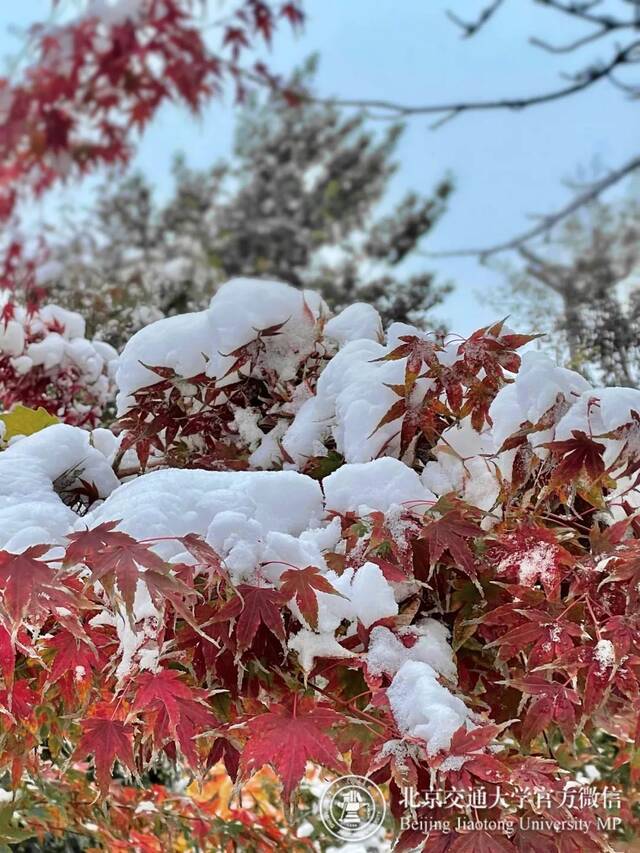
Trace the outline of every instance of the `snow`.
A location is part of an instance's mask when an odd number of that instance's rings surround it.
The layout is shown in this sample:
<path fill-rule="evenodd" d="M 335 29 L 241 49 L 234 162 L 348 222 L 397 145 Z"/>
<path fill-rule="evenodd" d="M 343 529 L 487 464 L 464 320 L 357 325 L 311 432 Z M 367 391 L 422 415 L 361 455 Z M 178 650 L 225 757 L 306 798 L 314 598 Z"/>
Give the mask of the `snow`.
<path fill-rule="evenodd" d="M 374 307 L 366 303 L 354 303 L 346 308 L 326 323 L 324 331 L 327 338 L 343 345 L 351 341 L 362 339 L 368 339 L 381 342 L 383 334 L 380 316 Z"/>
<path fill-rule="evenodd" d="M 534 424 L 560 400 L 565 402 L 568 408 L 583 394 L 590 391 L 591 386 L 581 375 L 573 371 L 557 366 L 546 353 L 530 350 L 523 353 L 521 367 L 513 383 L 504 387 L 495 398 L 490 408 L 490 415 L 494 423 L 492 436 L 496 449 L 523 424 L 528 421 Z M 534 446 L 553 439 L 549 432 L 541 432 L 534 435 Z"/>
<path fill-rule="evenodd" d="M 207 310 L 161 319 L 142 329 L 133 336 L 124 348 L 116 377 L 119 390 L 117 401 L 119 414 L 124 413 L 133 403 L 131 394 L 158 381 L 160 377 L 150 371 L 148 367 L 171 367 L 180 377 L 189 378 L 204 372 L 210 377 L 217 377 L 219 387 L 229 384 L 237 378 L 237 374 L 229 372 L 235 361 L 234 351 L 256 340 L 259 332 L 281 326 L 280 332 L 263 337 L 264 349 L 257 360 L 255 375 L 262 376 L 266 370 L 272 371 L 280 381 L 293 380 L 300 364 L 314 348 L 316 339 L 315 321 L 328 310 L 319 296 L 311 291 L 299 291 L 285 283 L 238 277 L 229 281 L 217 290 Z"/>
<path fill-rule="evenodd" d="M 35 274 L 35 280 L 38 285 L 43 286 L 60 277 L 64 271 L 64 267 L 60 262 L 53 260 L 40 264 L 36 269 Z"/>
<path fill-rule="evenodd" d="M 24 330 L 22 324 L 14 320 L 9 320 L 7 325 L 0 323 L 0 351 L 8 354 L 12 356 L 19 356 L 22 352 L 24 348 Z"/>
<path fill-rule="evenodd" d="M 347 462 L 366 462 L 374 459 L 385 450 L 388 455 L 393 455 L 399 446 L 398 422 L 385 424 L 380 429 L 376 429 L 384 416 L 398 398 L 387 385 L 403 383 L 404 379 L 404 361 L 375 361 L 387 354 L 387 349 L 374 341 L 358 340 L 346 344 L 329 363 L 318 380 L 316 395 L 317 399 L 316 420 L 320 417 L 331 419 L 331 430 L 338 452 L 342 454 Z"/>
<path fill-rule="evenodd" d="M 140 16 L 145 4 L 145 0 L 89 0 L 84 16 L 87 18 L 97 18 L 104 24 L 111 27 L 117 26 L 128 19 L 135 21 Z"/>
<path fill-rule="evenodd" d="M 354 657 L 356 655 L 340 645 L 333 634 L 329 632 L 320 634 L 304 629 L 289 639 L 288 647 L 292 650 L 297 652 L 302 667 L 307 673 L 312 670 L 316 658 L 325 658 L 344 659 Z"/>
<path fill-rule="evenodd" d="M 86 329 L 84 320 L 79 314 L 52 303 L 41 305 L 37 311 L 30 313 L 21 305 L 16 302 L 13 306 L 13 318 L 6 322 L 0 322 L 0 362 L 8 356 L 8 363 L 18 377 L 27 375 L 30 371 L 39 368 L 49 374 L 52 384 L 74 384 L 77 388 L 76 411 L 82 411 L 82 406 L 99 416 L 111 397 L 117 354 L 113 347 L 103 342 L 91 341 L 85 338 Z M 1 386 L 11 387 L 18 382 L 5 372 L 3 365 L 3 378 Z M 0 309 L 6 302 L 6 295 L 0 294 Z"/>
<path fill-rule="evenodd" d="M 59 543 L 77 520 L 75 513 L 65 505 L 54 489 L 54 482 L 63 475 L 72 472 L 95 485 L 100 497 L 108 497 L 120 484 L 104 455 L 90 445 L 90 435 L 86 430 L 61 424 L 51 426 L 31 436 L 20 438 L 0 454 L 0 548 L 17 553 L 32 544 Z"/>
<path fill-rule="evenodd" d="M 119 520 L 121 529 L 133 536 L 142 538 L 182 536 L 192 532 L 201 535 L 215 547 L 221 547 L 223 556 L 238 579 L 254 571 L 266 547 L 268 533 L 272 531 L 296 536 L 311 527 L 319 525 L 323 514 L 321 489 L 318 483 L 310 478 L 292 471 L 268 472 L 256 471 L 238 472 L 168 469 L 150 472 L 121 486 L 100 506 L 82 521 L 93 527 L 105 521 Z M 157 543 L 156 550 L 167 559 L 186 558 L 183 546 L 173 540 Z"/>
<path fill-rule="evenodd" d="M 366 463 L 345 464 L 323 480 L 327 509 L 338 513 L 355 512 L 361 515 L 374 511 L 387 512 L 393 505 L 417 502 L 423 504 L 420 509 L 426 509 L 428 504 L 435 499 L 433 494 L 423 486 L 417 473 L 400 461 L 389 456 Z"/>
<path fill-rule="evenodd" d="M 594 659 L 599 663 L 601 671 L 614 665 L 616 660 L 615 649 L 613 644 L 610 640 L 604 639 L 600 639 L 597 644 L 594 650 Z"/>
<path fill-rule="evenodd" d="M 404 662 L 394 677 L 387 692 L 387 696 L 395 719 L 401 732 L 405 735 L 422 739 L 426 742 L 428 755 L 434 755 L 441 750 L 446 750 L 450 745 L 454 732 L 468 721 L 469 713 L 464 703 L 438 682 L 436 671 L 428 664 L 421 661 L 409 660 Z"/>
<path fill-rule="evenodd" d="M 614 430 L 631 421 L 631 413 L 635 411 L 640 415 L 640 390 L 620 387 L 610 387 L 606 388 L 593 388 L 582 394 L 559 422 L 556 429 L 556 439 L 561 440 L 570 438 L 574 429 L 597 436 Z"/>
<path fill-rule="evenodd" d="M 410 628 L 404 630 L 399 637 L 385 626 L 377 626 L 371 631 L 369 648 L 366 657 L 367 668 L 372 675 L 384 674 L 394 676 L 406 661 L 418 661 L 428 664 L 437 672 L 453 682 L 457 681 L 457 672 L 451 648 L 448 641 L 449 633 L 447 627 L 433 619 L 425 618 Z M 402 641 L 401 636 L 414 640 L 413 645 L 407 646 Z"/>
<path fill-rule="evenodd" d="M 512 452 L 502 454 L 498 460 L 491 459 L 495 446 L 493 437 L 489 431 L 479 434 L 473 428 L 468 417 L 459 424 L 445 430 L 435 449 L 436 459 L 426 464 L 421 477 L 422 483 L 438 497 L 457 491 L 467 502 L 486 511 L 491 510 L 501 490 L 496 468 L 500 467 L 504 476 L 510 475 L 510 467 L 506 463 L 507 459 L 511 460 L 513 456 Z"/>
<path fill-rule="evenodd" d="M 62 334 L 66 341 L 75 338 L 84 338 L 86 330 L 86 326 L 84 318 L 79 314 L 52 303 L 41 307 L 39 313 L 40 318 L 45 325 L 62 327 Z"/>
<path fill-rule="evenodd" d="M 119 415 L 124 414 L 133 403 L 132 393 L 160 381 L 160 377 L 146 367 L 171 367 L 179 376 L 190 377 L 203 373 L 206 365 L 206 354 L 210 338 L 207 312 L 198 312 L 164 318 L 138 331 L 127 343 L 121 355 L 116 374 L 116 382 L 118 387 L 117 406 Z"/>
<path fill-rule="evenodd" d="M 369 627 L 378 620 L 391 616 L 397 615 L 398 609 L 392 587 L 384 577 L 380 568 L 374 563 L 366 562 L 356 572 L 351 585 L 351 600 L 357 618 L 365 627 Z"/>
<path fill-rule="evenodd" d="M 330 435 L 334 417 L 333 412 L 330 407 L 324 406 L 323 401 L 315 396 L 305 401 L 297 412 L 295 419 L 284 435 L 282 443 L 287 455 L 293 459 L 295 465 L 303 465 L 306 459 L 316 455 L 316 446 Z"/>
<path fill-rule="evenodd" d="M 546 580 L 553 569 L 558 552 L 558 547 L 550 543 L 542 542 L 520 555 L 518 568 L 519 580 L 520 585 L 531 586 L 536 582 Z M 509 562 L 513 561 L 513 557 L 509 557 Z M 500 571 L 500 565 L 497 570 Z"/>

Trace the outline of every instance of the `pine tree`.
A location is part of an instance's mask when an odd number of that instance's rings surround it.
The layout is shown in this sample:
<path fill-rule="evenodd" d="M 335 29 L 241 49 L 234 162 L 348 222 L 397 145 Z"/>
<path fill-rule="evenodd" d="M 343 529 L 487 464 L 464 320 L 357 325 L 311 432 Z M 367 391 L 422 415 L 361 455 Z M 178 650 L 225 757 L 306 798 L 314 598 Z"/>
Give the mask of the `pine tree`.
<path fill-rule="evenodd" d="M 452 188 L 449 178 L 442 179 L 427 198 L 411 192 L 390 213 L 381 216 L 377 211 L 398 165 L 392 160 L 403 128 L 396 123 L 381 134 L 368 129 L 364 113 L 347 115 L 332 106 L 308 103 L 293 108 L 275 93 L 250 100 L 240 114 L 232 158 L 201 172 L 190 168 L 181 156 L 174 164 L 175 190 L 167 204 L 156 205 L 150 186 L 141 174 L 131 174 L 103 192 L 90 223 L 85 223 L 71 243 L 56 250 L 65 271 L 53 285 L 57 298 L 93 317 L 94 332 L 117 345 L 139 327 L 159 316 L 204 307 L 220 282 L 238 274 L 279 279 L 320 290 L 333 308 L 355 300 L 373 302 L 384 317 L 424 325 L 428 312 L 443 299 L 450 286 L 435 283 L 432 273 L 402 274 L 401 268 L 443 213 Z M 308 83 L 316 68 L 313 59 L 297 75 L 298 83 Z"/>

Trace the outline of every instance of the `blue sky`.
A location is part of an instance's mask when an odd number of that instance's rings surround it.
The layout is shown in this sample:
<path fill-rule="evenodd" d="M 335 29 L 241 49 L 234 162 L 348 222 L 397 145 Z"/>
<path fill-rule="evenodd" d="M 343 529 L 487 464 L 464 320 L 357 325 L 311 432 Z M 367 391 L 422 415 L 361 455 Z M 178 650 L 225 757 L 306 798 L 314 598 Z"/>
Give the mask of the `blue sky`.
<path fill-rule="evenodd" d="M 552 56 L 528 44 L 532 33 L 560 43 L 586 33 L 562 16 L 528 0 L 509 0 L 481 34 L 467 41 L 445 15 L 448 7 L 469 18 L 485 3 L 466 0 L 306 0 L 308 20 L 303 34 L 296 38 L 282 30 L 267 61 L 274 70 L 286 72 L 314 51 L 322 57 L 316 84 L 321 95 L 391 99 L 409 104 L 534 93 L 562 85 L 561 71 L 579 69 L 591 59 L 607 55 L 605 42 L 568 56 Z M 434 132 L 427 116 L 410 119 L 398 150 L 399 167 L 387 203 L 397 201 L 409 188 L 426 194 L 445 172 L 452 172 L 458 187 L 447 215 L 422 244 L 425 252 L 489 244 L 508 238 L 531 223 L 530 215 L 555 209 L 570 197 L 562 180 L 575 176 L 577 168 L 615 167 L 637 152 L 640 124 L 639 107 L 603 82 L 578 96 L 526 111 L 465 114 Z M 205 166 L 229 152 L 233 131 L 233 110 L 230 96 L 227 103 L 211 105 L 199 120 L 172 106 L 163 109 L 145 134 L 134 163 L 154 181 L 161 195 L 169 192 L 171 159 L 176 150 L 183 150 L 192 166 Z M 440 312 L 451 328 L 464 334 L 496 317 L 496 309 L 487 304 L 487 295 L 495 292 L 501 276 L 471 259 L 420 259 L 413 268 L 435 269 L 442 279 L 452 279 L 457 288 Z M 25 0 L 20 4 L 3 4 L 0 55 L 10 57 L 20 48 L 20 39 L 8 29 L 48 17 L 50 0 Z M 85 203 L 86 194 L 71 186 L 62 195 L 69 206 Z M 623 0 L 607 0 L 610 9 L 628 9 Z M 209 0 L 213 17 L 219 3 Z"/>

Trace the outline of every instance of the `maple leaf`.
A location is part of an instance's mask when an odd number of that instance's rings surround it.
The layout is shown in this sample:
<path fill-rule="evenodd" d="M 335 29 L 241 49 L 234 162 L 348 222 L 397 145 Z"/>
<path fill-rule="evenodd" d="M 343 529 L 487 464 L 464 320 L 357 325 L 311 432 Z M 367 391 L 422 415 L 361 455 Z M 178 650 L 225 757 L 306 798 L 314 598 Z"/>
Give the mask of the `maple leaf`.
<path fill-rule="evenodd" d="M 211 768 L 217 763 L 222 760 L 229 777 L 235 782 L 238 774 L 240 755 L 239 751 L 226 737 L 217 737 L 214 742 L 207 759 L 207 768 Z"/>
<path fill-rule="evenodd" d="M 112 767 L 117 759 L 133 773 L 135 772 L 132 744 L 133 728 L 121 721 L 103 717 L 96 716 L 82 720 L 81 724 L 83 733 L 73 754 L 72 759 L 82 759 L 93 753 L 98 785 L 103 796 L 108 793 Z"/>
<path fill-rule="evenodd" d="M 339 772 L 346 772 L 347 768 L 341 758 L 335 744 L 328 733 L 333 726 L 342 722 L 344 718 L 329 707 L 316 704 L 313 699 L 305 698 L 297 701 L 294 696 L 292 707 L 287 707 L 281 704 L 272 705 L 268 713 L 256 716 L 247 723 L 249 739 L 242 753 L 240 767 L 243 775 L 251 775 L 266 764 L 272 766 L 283 784 L 283 798 L 290 801 L 293 791 L 304 774 L 306 762 L 311 761 Z"/>
<path fill-rule="evenodd" d="M 139 542 L 127 534 L 114 529 L 120 521 L 110 521 L 101 524 L 90 530 L 69 534 L 64 561 L 66 565 L 81 563 L 90 568 L 92 581 L 99 581 L 113 601 L 116 587 L 122 597 L 128 614 L 132 614 L 135 595 L 138 582 L 143 582 L 156 602 L 169 598 L 183 616 L 179 597 L 193 594 L 191 590 L 170 573 L 169 565 L 146 544 Z"/>
<path fill-rule="evenodd" d="M 224 605 L 215 618 L 217 622 L 238 617 L 235 631 L 238 651 L 241 652 L 249 648 L 261 624 L 265 625 L 277 638 L 284 642 L 285 636 L 285 631 L 281 612 L 281 608 L 286 600 L 280 592 L 272 588 L 251 586 L 246 584 L 238 585 L 237 591 L 239 594 Z"/>
<path fill-rule="evenodd" d="M 5 627 L 0 624 L 0 669 L 7 685 L 11 688 L 13 683 L 15 660 L 15 647 L 10 634 Z"/>
<path fill-rule="evenodd" d="M 316 566 L 308 566 L 303 569 L 291 569 L 284 572 L 280 578 L 280 594 L 288 601 L 294 598 L 303 616 L 309 625 L 315 630 L 318 623 L 318 603 L 316 591 L 345 597 L 334 588 Z"/>
<path fill-rule="evenodd" d="M 136 692 L 131 711 L 148 711 L 157 712 L 153 732 L 156 749 L 164 744 L 168 738 L 176 739 L 183 753 L 194 767 L 197 763 L 197 755 L 194 742 L 194 736 L 215 727 L 217 720 L 206 704 L 207 691 L 197 688 L 192 688 L 185 683 L 179 672 L 175 670 L 163 669 L 156 673 L 144 672 L 136 678 Z"/>
<path fill-rule="evenodd" d="M 20 723 L 24 725 L 33 723 L 34 710 L 41 700 L 41 695 L 31 688 L 26 680 L 19 679 L 15 683 L 10 691 L 4 689 L 0 690 L 0 707 L 5 708 L 11 715 L 11 724 Z"/>
<path fill-rule="evenodd" d="M 481 528 L 464 517 L 458 509 L 447 511 L 441 518 L 427 523 L 418 537 L 427 543 L 430 564 L 432 568 L 441 558 L 446 551 L 455 565 L 463 570 L 471 579 L 477 576 L 474 556 L 467 542 L 468 539 L 474 538 L 482 534 Z"/>
<path fill-rule="evenodd" d="M 517 529 L 501 535 L 491 547 L 487 555 L 491 562 L 495 564 L 498 574 L 527 586 L 532 586 L 539 581 L 550 596 L 555 594 L 563 577 L 575 561 L 571 553 L 559 544 L 553 532 L 537 525 L 524 523 Z"/>
<path fill-rule="evenodd" d="M 42 612 L 55 612 L 55 607 L 64 607 L 70 610 L 75 610 L 77 601 L 70 589 L 61 582 L 61 574 L 55 571 L 44 561 L 37 559 L 51 549 L 49 545 L 37 545 L 28 548 L 18 555 L 0 550 L 0 588 L 2 592 L 2 605 L 16 629 L 28 611 L 33 615 Z"/>
<path fill-rule="evenodd" d="M 394 402 L 388 411 L 385 413 L 376 426 L 369 435 L 368 438 L 370 438 L 380 429 L 387 424 L 392 422 L 404 416 L 407 408 L 406 402 L 403 398 Z"/>
<path fill-rule="evenodd" d="M 547 728 L 552 720 L 554 707 L 554 699 L 552 695 L 544 694 L 536 699 L 530 704 L 523 722 L 521 739 L 523 744 L 527 744 L 537 735 Z"/>
<path fill-rule="evenodd" d="M 537 697 L 529 706 L 527 713 L 523 722 L 521 741 L 527 745 L 531 739 L 546 729 L 552 720 L 557 724 L 568 743 L 572 743 L 577 723 L 577 716 L 575 706 L 580 704 L 580 699 L 576 691 L 558 682 L 551 682 L 542 677 L 533 675 L 521 680 L 516 679 L 510 683 L 524 693 Z"/>
<path fill-rule="evenodd" d="M 605 445 L 595 441 L 583 431 L 573 430 L 571 439 L 543 443 L 538 446 L 548 448 L 557 461 L 552 477 L 552 483 L 558 483 L 573 482 L 584 470 L 591 481 L 598 479 L 604 473 L 605 467 L 602 455 L 605 449 Z"/>
<path fill-rule="evenodd" d="M 48 677 L 48 683 L 53 684 L 64 676 L 69 674 L 71 684 L 81 681 L 98 668 L 100 662 L 97 650 L 90 642 L 82 641 L 68 630 L 63 629 L 47 642 L 47 648 L 53 649 L 55 653 L 54 662 Z"/>
<path fill-rule="evenodd" d="M 484 748 L 501 732 L 504 726 L 491 724 L 484 726 L 479 726 L 471 731 L 467 730 L 466 726 L 462 726 L 454 733 L 449 750 L 450 755 L 463 755 L 475 752 Z"/>
<path fill-rule="evenodd" d="M 183 544 L 190 554 L 198 561 L 198 565 L 207 567 L 213 575 L 217 575 L 225 581 L 230 582 L 230 580 L 221 558 L 215 550 L 200 536 L 190 533 L 184 536 L 179 537 L 179 541 Z"/>

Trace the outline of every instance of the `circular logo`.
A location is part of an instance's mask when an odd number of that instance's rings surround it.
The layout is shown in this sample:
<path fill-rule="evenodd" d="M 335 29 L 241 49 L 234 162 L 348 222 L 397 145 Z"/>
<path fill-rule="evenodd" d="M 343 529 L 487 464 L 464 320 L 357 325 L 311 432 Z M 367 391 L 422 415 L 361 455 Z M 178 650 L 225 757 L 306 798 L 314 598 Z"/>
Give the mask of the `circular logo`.
<path fill-rule="evenodd" d="M 382 825 L 385 817 L 386 807 L 383 795 L 378 786 L 368 778 L 356 775 L 349 775 L 334 780 L 324 792 L 320 800 L 320 813 L 323 824 L 333 836 L 347 842 L 362 841 L 374 835 Z"/>

